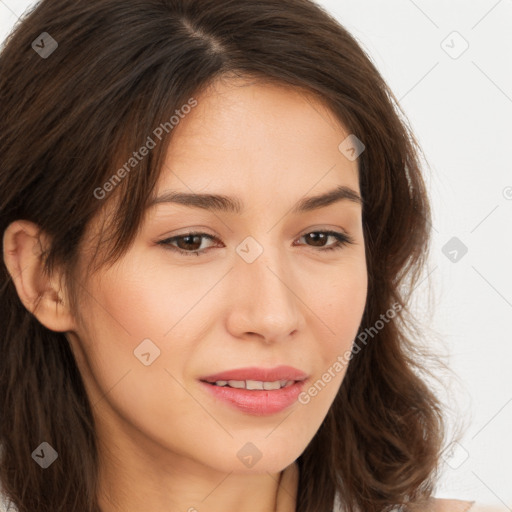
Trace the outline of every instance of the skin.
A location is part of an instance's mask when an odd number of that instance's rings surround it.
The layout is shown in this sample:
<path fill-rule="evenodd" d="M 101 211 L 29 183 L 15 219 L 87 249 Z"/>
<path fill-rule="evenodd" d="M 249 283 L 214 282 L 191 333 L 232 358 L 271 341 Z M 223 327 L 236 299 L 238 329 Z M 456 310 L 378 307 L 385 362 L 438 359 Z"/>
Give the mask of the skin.
<path fill-rule="evenodd" d="M 285 411 L 265 417 L 244 413 L 204 392 L 198 378 L 231 368 L 288 364 L 306 372 L 313 383 L 353 344 L 362 316 L 368 292 L 361 205 L 347 200 L 297 216 L 289 213 L 296 201 L 346 184 L 360 194 L 357 161 L 349 161 L 337 148 L 348 132 L 318 99 L 288 87 L 243 81 L 223 80 L 196 96 L 199 104 L 176 126 L 156 193 L 171 189 L 180 192 L 215 193 L 238 197 L 245 207 L 244 214 L 210 211 L 169 203 L 150 208 L 131 248 L 112 266 L 92 275 L 83 274 L 80 316 L 69 310 L 66 289 L 58 275 L 45 277 L 33 246 L 50 242 L 35 224 L 21 220 L 11 224 L 4 234 L 4 258 L 23 304 L 32 312 L 36 295 L 44 296 L 35 314 L 41 323 L 51 329 L 67 333 L 93 407 L 100 443 L 100 504 L 104 511 L 124 510 L 233 512 L 243 510 L 262 512 L 274 511 L 281 472 L 300 456 L 322 423 L 346 373 L 341 371 L 307 404 L 296 403 Z M 219 241 L 201 238 L 202 256 L 183 256 L 156 242 L 197 230 L 216 237 Z M 334 237 L 316 244 L 303 235 L 324 230 L 347 232 L 355 242 L 327 253 L 320 250 L 335 243 Z M 135 348 L 147 337 L 160 348 L 160 356 L 146 367 L 134 355 Z M 234 249 L 249 235 L 263 247 L 263 253 L 249 265 Z M 236 454 L 249 441 L 263 454 L 254 467 L 245 467 Z M 85 267 L 99 223 L 94 220 L 87 231 L 80 264 Z"/>

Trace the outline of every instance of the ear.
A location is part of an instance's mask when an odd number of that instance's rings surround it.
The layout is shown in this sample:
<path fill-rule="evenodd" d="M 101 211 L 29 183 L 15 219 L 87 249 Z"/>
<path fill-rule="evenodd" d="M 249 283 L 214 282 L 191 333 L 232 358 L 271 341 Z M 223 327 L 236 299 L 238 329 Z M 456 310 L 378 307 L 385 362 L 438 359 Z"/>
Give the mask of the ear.
<path fill-rule="evenodd" d="M 18 220 L 11 223 L 4 232 L 3 239 L 3 257 L 8 271 L 13 281 L 20 299 L 24 306 L 46 327 L 51 330 L 61 332 L 75 330 L 74 318 L 68 309 L 69 305 L 65 290 L 57 281 L 62 281 L 60 274 L 51 278 L 44 272 L 43 259 L 43 253 L 49 248 L 49 239 L 35 223 L 23 220 Z"/>

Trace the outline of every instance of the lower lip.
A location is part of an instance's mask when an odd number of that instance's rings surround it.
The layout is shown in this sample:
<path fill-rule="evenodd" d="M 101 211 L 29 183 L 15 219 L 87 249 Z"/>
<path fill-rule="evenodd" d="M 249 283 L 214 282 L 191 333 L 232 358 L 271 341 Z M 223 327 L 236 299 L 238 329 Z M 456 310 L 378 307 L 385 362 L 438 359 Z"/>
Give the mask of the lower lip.
<path fill-rule="evenodd" d="M 261 416 L 279 413 L 292 405 L 296 401 L 304 386 L 305 380 L 296 382 L 290 386 L 276 390 L 254 390 L 240 389 L 223 386 L 218 386 L 202 381 L 201 384 L 211 393 L 217 398 L 226 402 L 245 413 Z"/>

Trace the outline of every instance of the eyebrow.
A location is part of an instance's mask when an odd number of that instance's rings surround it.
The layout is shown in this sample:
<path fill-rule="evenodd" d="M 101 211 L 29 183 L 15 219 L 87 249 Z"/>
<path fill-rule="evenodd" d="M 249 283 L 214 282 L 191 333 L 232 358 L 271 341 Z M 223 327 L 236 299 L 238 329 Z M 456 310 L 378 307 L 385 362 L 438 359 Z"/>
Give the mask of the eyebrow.
<path fill-rule="evenodd" d="M 183 205 L 188 207 L 199 208 L 214 211 L 221 211 L 240 214 L 243 212 L 243 203 L 237 198 L 219 194 L 207 194 L 187 193 L 172 191 L 166 191 L 161 195 L 150 200 L 148 208 L 164 203 L 171 203 Z M 363 198 L 354 190 L 347 186 L 338 186 L 337 188 L 315 196 L 300 199 L 292 209 L 292 214 L 299 214 L 322 208 L 344 200 L 353 202 L 362 206 L 363 204 Z"/>

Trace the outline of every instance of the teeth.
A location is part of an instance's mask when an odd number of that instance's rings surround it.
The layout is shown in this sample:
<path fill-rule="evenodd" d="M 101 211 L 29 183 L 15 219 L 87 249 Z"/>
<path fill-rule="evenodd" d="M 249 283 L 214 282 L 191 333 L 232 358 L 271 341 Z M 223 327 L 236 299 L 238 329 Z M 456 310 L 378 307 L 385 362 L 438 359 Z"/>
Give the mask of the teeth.
<path fill-rule="evenodd" d="M 262 381 L 248 380 L 245 383 L 245 384 L 246 389 L 253 390 L 257 390 L 255 389 L 262 390 L 264 389 L 264 384 Z"/>
<path fill-rule="evenodd" d="M 241 381 L 231 380 L 227 382 L 230 387 L 241 389 L 246 387 L 246 385 L 245 381 Z"/>
<path fill-rule="evenodd" d="M 258 390 L 275 390 L 292 385 L 296 381 L 290 380 L 284 380 L 269 382 L 260 381 L 252 380 L 243 381 L 231 380 L 227 381 L 223 380 L 219 380 L 214 383 L 215 385 L 223 387 L 226 386 L 239 389 Z"/>

